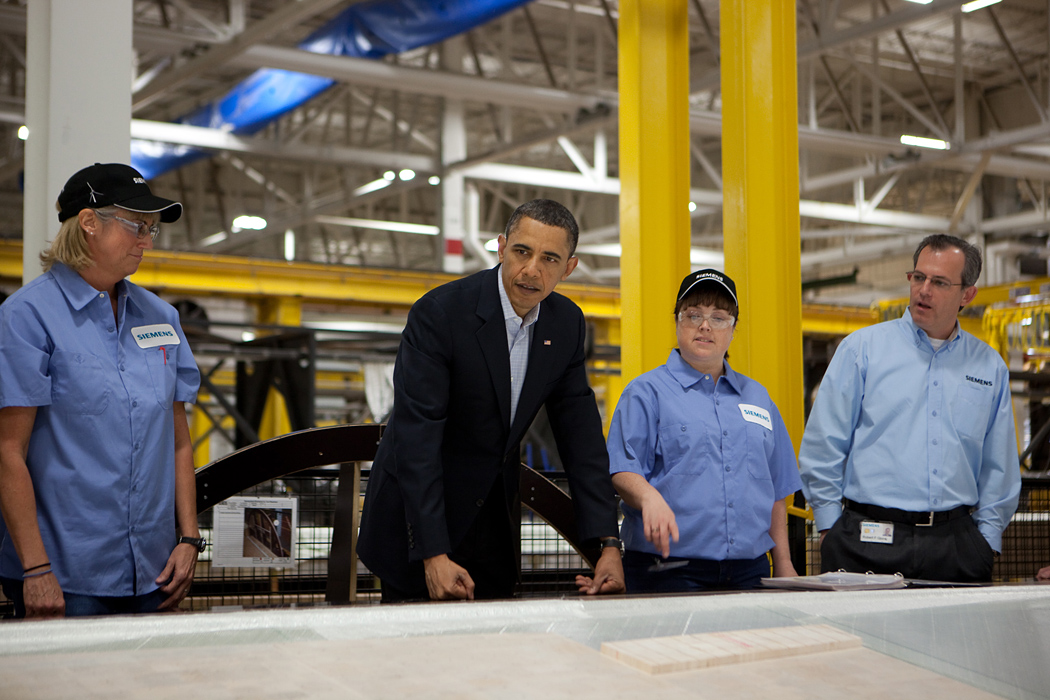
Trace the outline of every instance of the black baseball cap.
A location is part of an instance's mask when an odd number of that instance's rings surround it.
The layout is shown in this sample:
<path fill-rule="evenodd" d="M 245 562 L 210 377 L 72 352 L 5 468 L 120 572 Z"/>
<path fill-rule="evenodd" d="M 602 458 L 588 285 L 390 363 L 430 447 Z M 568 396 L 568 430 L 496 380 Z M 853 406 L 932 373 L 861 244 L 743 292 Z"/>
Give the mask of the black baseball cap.
<path fill-rule="evenodd" d="M 59 221 L 62 222 L 77 215 L 84 208 L 94 209 L 115 205 L 132 212 L 145 213 L 159 213 L 161 222 L 170 223 L 177 221 L 182 214 L 182 204 L 153 195 L 143 176 L 131 166 L 119 163 L 95 164 L 79 171 L 69 178 L 58 197 Z"/>
<path fill-rule="evenodd" d="M 677 301 L 681 301 L 689 292 L 699 285 L 705 284 L 719 287 L 728 292 L 735 304 L 739 305 L 735 284 L 732 279 L 720 271 L 708 268 L 692 272 L 684 278 L 680 286 Z"/>

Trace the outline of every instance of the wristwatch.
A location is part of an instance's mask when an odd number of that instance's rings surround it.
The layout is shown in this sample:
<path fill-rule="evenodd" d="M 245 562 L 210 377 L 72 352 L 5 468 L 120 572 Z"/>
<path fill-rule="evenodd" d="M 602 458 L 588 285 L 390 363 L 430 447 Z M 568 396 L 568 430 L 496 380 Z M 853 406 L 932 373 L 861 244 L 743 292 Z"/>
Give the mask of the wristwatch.
<path fill-rule="evenodd" d="M 616 537 L 604 537 L 600 539 L 600 551 L 603 552 L 608 547 L 615 547 L 619 552 L 622 558 L 624 551 L 623 541 Z"/>
<path fill-rule="evenodd" d="M 196 538 L 183 536 L 178 539 L 177 545 L 185 543 L 193 546 L 197 549 L 199 553 L 203 553 L 206 547 L 207 543 L 206 539 L 202 538 Z"/>

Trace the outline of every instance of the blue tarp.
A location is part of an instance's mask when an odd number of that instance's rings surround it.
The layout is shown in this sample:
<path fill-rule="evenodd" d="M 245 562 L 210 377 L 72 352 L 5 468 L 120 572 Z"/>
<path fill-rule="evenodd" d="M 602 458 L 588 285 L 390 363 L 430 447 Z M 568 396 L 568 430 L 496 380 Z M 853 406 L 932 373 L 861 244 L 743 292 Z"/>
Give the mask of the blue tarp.
<path fill-rule="evenodd" d="M 312 34 L 298 47 L 315 53 L 378 59 L 392 53 L 397 53 L 436 43 L 480 25 L 524 4 L 530 0 L 373 0 L 353 5 Z M 222 98 L 174 121 L 183 124 L 221 129 L 242 135 L 255 133 L 273 120 L 313 98 L 334 84 L 332 79 L 283 70 L 259 69 Z M 131 140 L 131 163 L 147 180 L 207 156 L 207 152 L 192 147 L 138 140 Z"/>

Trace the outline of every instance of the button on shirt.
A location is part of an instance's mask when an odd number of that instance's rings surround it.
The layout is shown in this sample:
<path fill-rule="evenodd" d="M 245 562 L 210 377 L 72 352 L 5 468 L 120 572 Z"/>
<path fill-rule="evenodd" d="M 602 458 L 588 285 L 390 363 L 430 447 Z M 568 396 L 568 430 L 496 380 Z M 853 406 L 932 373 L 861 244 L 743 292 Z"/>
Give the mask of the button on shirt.
<path fill-rule="evenodd" d="M 149 292 L 125 280 L 116 285 L 118 318 L 115 324 L 109 295 L 92 288 L 80 275 L 60 263 L 19 290 L 0 307 L 0 407 L 38 407 L 26 459 L 35 490 L 39 526 L 51 565 L 64 591 L 99 597 L 141 595 L 153 591 L 175 543 L 174 434 L 173 402 L 195 402 L 200 376 L 174 308 Z M 176 334 L 178 342 L 143 348 L 133 337 L 132 329 L 166 323 Z M 8 536 L 0 544 L 0 576 L 19 579 L 23 570 Z"/>
<path fill-rule="evenodd" d="M 996 551 L 1001 551 L 1001 536 L 1018 504 L 1020 473 L 1007 366 L 991 347 L 961 329 L 935 352 L 925 332 L 905 312 L 904 317 L 854 332 L 841 343 L 824 376 L 804 434 L 799 456 L 805 494 L 814 510 L 817 529 L 829 529 L 841 515 L 841 499 L 915 512 L 950 510 L 961 505 L 977 505 L 974 518 L 981 533 Z"/>
<path fill-rule="evenodd" d="M 502 280 L 502 275 L 497 275 L 496 279 L 505 320 L 510 358 L 511 380 L 510 425 L 513 425 L 517 406 L 528 366 L 528 357 L 533 327 L 539 316 L 540 305 L 538 304 L 529 311 L 524 318 L 519 317 L 511 304 Z"/>
<path fill-rule="evenodd" d="M 658 490 L 674 513 L 680 534 L 679 542 L 671 542 L 671 556 L 713 560 L 752 559 L 770 550 L 774 543 L 769 534 L 773 504 L 801 488 L 792 443 L 777 408 L 761 385 L 724 364 L 724 374 L 717 381 L 689 366 L 675 349 L 664 365 L 641 375 L 628 385 L 617 405 L 609 432 L 608 446 L 611 473 L 630 472 L 639 474 Z M 621 536 L 627 549 L 658 555 L 654 547 L 645 539 L 640 511 L 623 504 L 624 518 Z"/>

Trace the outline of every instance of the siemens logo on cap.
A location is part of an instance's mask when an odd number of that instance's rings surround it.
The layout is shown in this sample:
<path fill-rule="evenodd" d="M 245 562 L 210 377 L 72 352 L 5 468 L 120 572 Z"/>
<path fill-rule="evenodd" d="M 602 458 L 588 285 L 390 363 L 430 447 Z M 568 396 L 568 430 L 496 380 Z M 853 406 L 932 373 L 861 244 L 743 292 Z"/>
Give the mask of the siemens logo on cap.
<path fill-rule="evenodd" d="M 965 378 L 969 381 L 980 385 L 987 386 L 993 386 L 993 382 L 988 380 L 983 379 L 974 377 L 969 375 L 965 375 Z"/>

